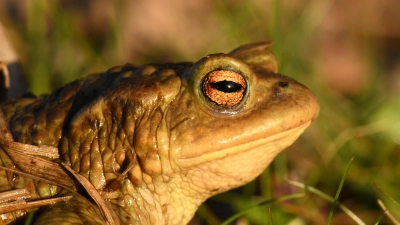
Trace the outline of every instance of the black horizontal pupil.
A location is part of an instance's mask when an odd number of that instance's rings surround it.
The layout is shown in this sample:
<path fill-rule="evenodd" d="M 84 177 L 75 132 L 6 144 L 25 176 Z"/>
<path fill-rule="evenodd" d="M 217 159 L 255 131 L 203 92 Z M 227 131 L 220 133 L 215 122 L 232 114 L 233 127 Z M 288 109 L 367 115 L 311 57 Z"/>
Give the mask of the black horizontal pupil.
<path fill-rule="evenodd" d="M 222 80 L 224 81 L 222 81 L 211 83 L 211 87 L 220 91 L 227 93 L 231 93 L 240 91 L 242 88 L 243 87 L 239 84 L 232 81 Z"/>

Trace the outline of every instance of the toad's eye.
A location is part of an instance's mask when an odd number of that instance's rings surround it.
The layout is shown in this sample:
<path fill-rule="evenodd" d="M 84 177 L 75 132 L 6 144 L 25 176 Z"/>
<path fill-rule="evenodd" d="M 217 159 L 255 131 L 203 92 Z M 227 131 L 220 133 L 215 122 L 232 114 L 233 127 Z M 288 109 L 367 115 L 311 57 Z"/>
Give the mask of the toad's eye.
<path fill-rule="evenodd" d="M 206 97 L 217 105 L 225 107 L 231 107 L 237 105 L 243 98 L 245 93 L 246 87 L 246 82 L 243 76 L 239 73 L 227 70 L 217 70 L 208 74 L 208 76 L 204 79 L 203 84 L 203 92 Z"/>

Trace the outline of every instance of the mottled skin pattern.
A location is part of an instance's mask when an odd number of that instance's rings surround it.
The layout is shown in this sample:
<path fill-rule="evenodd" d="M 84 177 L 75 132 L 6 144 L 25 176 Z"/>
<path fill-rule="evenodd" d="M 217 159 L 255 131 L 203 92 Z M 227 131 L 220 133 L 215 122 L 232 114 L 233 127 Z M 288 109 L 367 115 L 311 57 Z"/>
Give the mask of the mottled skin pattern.
<path fill-rule="evenodd" d="M 123 224 L 186 224 L 192 217 L 198 206 L 208 197 L 247 183 L 261 173 L 277 153 L 292 143 L 318 114 L 319 107 L 315 97 L 306 87 L 287 77 L 276 74 L 276 60 L 267 48 L 270 43 L 260 43 L 241 47 L 228 54 L 218 54 L 207 56 L 194 64 L 190 63 L 147 65 L 140 67 L 129 65 L 113 68 L 102 74 L 94 74 L 66 85 L 47 95 L 14 99 L 0 105 L 15 141 L 35 145 L 50 145 L 59 148 L 61 157 L 54 162 L 62 161 L 88 179 L 111 205 Z M 76 194 L 71 201 L 41 208 L 36 224 L 104 224 L 95 204 Z M 238 73 L 246 80 L 246 90 L 242 99 L 238 104 L 227 106 L 218 105 L 203 93 L 204 79 L 212 71 L 226 71 Z M 58 187 L 0 170 L 0 191 L 28 187 L 35 199 L 71 193 Z M 4 151 L 0 149 L 1 165 L 11 168 L 15 166 Z M 21 212 L 17 212 L 12 215 L 8 214 L 8 223 Z"/>

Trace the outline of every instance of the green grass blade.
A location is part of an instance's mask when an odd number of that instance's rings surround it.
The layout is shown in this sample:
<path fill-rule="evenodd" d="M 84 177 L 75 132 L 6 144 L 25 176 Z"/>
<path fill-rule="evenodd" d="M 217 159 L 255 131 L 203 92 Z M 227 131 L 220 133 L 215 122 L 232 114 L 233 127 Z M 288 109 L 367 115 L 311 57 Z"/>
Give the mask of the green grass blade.
<path fill-rule="evenodd" d="M 399 225 L 400 225 L 400 222 L 392 215 L 384 204 L 379 198 L 377 201 L 380 207 L 382 208 L 383 212 L 383 213 L 379 219 L 376 224 L 378 224 L 384 215 L 388 215 L 386 216 L 394 223 L 392 224 Z"/>
<path fill-rule="evenodd" d="M 216 225 L 220 224 L 220 222 L 216 216 L 213 213 L 207 206 L 203 204 L 198 209 L 196 213 L 200 216 L 199 217 L 206 221 L 207 224 L 210 225 Z"/>
<path fill-rule="evenodd" d="M 35 211 L 32 211 L 28 213 L 25 222 L 24 220 L 24 225 L 29 225 L 33 224 L 33 220 L 35 213 Z"/>
<path fill-rule="evenodd" d="M 272 208 L 268 208 L 270 221 L 270 224 L 273 225 L 273 219 L 271 209 Z"/>
<path fill-rule="evenodd" d="M 326 200 L 332 203 L 333 203 L 335 199 L 319 190 L 315 188 L 304 184 L 299 182 L 293 181 L 288 180 L 287 182 L 291 185 L 298 187 L 317 195 Z M 339 202 L 337 202 L 337 206 L 344 212 L 354 221 L 358 224 L 361 225 L 365 225 L 365 223 L 356 215 L 349 209 L 345 206 L 343 205 Z"/>
<path fill-rule="evenodd" d="M 354 157 L 352 157 L 346 170 L 345 173 L 342 178 L 339 186 L 334 199 L 330 212 L 328 217 L 327 224 L 328 225 L 329 225 L 333 215 L 334 211 L 335 208 L 338 203 L 338 199 L 344 183 L 346 177 L 348 172 L 349 172 L 350 167 L 354 159 Z"/>
<path fill-rule="evenodd" d="M 385 215 L 387 210 L 386 210 L 383 212 L 382 213 L 378 219 L 378 221 L 373 225 L 379 225 L 380 222 Z"/>
<path fill-rule="evenodd" d="M 394 203 L 398 206 L 400 207 L 400 203 L 398 202 L 390 196 L 383 191 L 378 184 L 374 183 L 373 184 L 375 187 L 376 188 L 385 196 L 387 197 Z"/>
<path fill-rule="evenodd" d="M 260 203 L 250 207 L 237 213 L 221 223 L 221 225 L 227 225 L 234 221 L 236 219 L 252 210 L 253 210 L 262 206 L 264 206 L 272 204 L 276 202 L 284 201 L 286 200 L 293 199 L 297 198 L 304 197 L 304 193 L 298 193 L 296 194 L 288 195 L 271 199 L 260 202 Z"/>

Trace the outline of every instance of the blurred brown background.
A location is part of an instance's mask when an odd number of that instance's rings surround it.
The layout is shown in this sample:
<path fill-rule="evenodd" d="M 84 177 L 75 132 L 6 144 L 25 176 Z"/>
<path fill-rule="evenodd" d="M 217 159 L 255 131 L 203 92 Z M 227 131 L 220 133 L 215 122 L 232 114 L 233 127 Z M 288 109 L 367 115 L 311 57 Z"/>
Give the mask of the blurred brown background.
<path fill-rule="evenodd" d="M 228 51 L 240 44 L 268 39 L 274 39 L 279 45 L 296 45 L 306 46 L 302 56 L 313 60 L 322 77 L 336 89 L 346 94 L 355 94 L 361 90 L 370 79 L 368 75 L 369 54 L 376 54 L 382 66 L 389 71 L 385 75 L 389 80 L 390 88 L 399 88 L 400 81 L 395 75 L 399 71 L 398 61 L 400 57 L 400 17 L 398 13 L 400 3 L 395 0 L 385 0 L 381 1 L 367 0 L 361 4 L 357 1 L 332 0 L 323 2 L 302 0 L 290 1 L 279 1 L 253 0 L 246 3 L 237 0 L 223 1 L 207 1 L 184 2 L 176 0 L 158 1 L 151 0 L 119 1 L 102 0 L 98 1 L 64 0 L 50 2 L 41 0 L 1 0 L 0 5 L 0 17 L 15 38 L 19 54 L 28 65 L 29 51 L 35 50 L 38 57 L 47 53 L 62 67 L 63 62 L 70 60 L 81 66 L 88 63 L 94 63 L 94 69 L 102 67 L 95 63 L 112 65 L 127 62 L 145 63 L 150 61 L 189 60 L 196 60 L 202 55 L 216 51 Z M 374 49 L 365 49 L 365 42 L 373 44 Z M 289 35 L 300 33 L 298 39 Z M 35 45 L 43 43 L 45 47 L 40 47 Z M 66 70 L 55 66 L 57 70 Z M 275 11 L 278 6 L 279 12 Z"/>

